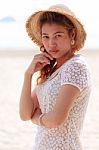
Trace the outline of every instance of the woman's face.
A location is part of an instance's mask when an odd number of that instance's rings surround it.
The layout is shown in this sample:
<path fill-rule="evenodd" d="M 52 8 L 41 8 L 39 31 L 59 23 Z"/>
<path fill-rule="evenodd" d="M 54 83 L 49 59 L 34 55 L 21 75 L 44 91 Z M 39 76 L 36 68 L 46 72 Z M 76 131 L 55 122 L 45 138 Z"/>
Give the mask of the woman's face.
<path fill-rule="evenodd" d="M 52 57 L 58 59 L 56 58 L 61 58 L 61 57 L 66 55 L 69 50 L 70 52 L 71 46 L 71 39 L 66 28 L 61 25 L 60 25 L 53 23 L 54 24 L 45 23 L 42 27 L 42 42 L 46 50 Z"/>

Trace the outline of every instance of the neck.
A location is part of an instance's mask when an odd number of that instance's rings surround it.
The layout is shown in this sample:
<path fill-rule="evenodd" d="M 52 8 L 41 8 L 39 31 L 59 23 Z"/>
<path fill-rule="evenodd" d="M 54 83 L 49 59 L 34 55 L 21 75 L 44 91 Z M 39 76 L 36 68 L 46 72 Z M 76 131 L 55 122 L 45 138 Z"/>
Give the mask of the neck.
<path fill-rule="evenodd" d="M 69 51 L 67 54 L 57 59 L 56 58 L 57 65 L 56 70 L 58 68 L 68 60 L 74 56 L 74 53 L 71 53 L 70 55 Z"/>

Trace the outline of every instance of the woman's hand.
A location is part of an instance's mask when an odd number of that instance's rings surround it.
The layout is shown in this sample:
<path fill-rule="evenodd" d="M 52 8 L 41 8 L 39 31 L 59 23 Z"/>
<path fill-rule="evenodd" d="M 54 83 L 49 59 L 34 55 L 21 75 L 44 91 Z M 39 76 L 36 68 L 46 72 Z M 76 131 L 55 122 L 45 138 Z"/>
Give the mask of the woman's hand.
<path fill-rule="evenodd" d="M 43 53 L 35 55 L 31 63 L 26 71 L 26 73 L 30 74 L 32 77 L 33 73 L 34 73 L 41 70 L 42 68 L 48 64 L 50 64 L 50 60 L 53 60 L 52 56 L 49 54 L 45 52 L 43 52 Z"/>
<path fill-rule="evenodd" d="M 34 113 L 32 118 L 31 119 L 32 123 L 37 124 L 35 125 L 39 125 L 39 120 L 38 120 L 40 115 L 42 114 L 41 109 L 39 108 L 37 108 Z"/>

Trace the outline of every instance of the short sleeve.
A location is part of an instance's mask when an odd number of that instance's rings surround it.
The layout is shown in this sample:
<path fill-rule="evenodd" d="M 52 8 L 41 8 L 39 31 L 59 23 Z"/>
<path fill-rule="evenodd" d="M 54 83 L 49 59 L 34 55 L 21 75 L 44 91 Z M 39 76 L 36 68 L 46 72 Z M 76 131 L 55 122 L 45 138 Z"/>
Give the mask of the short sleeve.
<path fill-rule="evenodd" d="M 89 83 L 89 77 L 90 75 L 86 64 L 78 60 L 77 60 L 75 61 L 74 61 L 68 64 L 64 64 L 63 69 L 62 67 L 61 78 L 61 85 L 67 84 L 71 84 L 71 85 L 75 86 L 80 89 L 81 92 L 85 87 L 87 87 Z"/>
<path fill-rule="evenodd" d="M 37 88 L 35 87 L 33 90 L 33 92 L 37 93 L 35 92 L 37 92 Z"/>
<path fill-rule="evenodd" d="M 36 85 L 33 89 L 33 93 L 34 91 L 37 95 L 38 88 L 38 85 Z"/>

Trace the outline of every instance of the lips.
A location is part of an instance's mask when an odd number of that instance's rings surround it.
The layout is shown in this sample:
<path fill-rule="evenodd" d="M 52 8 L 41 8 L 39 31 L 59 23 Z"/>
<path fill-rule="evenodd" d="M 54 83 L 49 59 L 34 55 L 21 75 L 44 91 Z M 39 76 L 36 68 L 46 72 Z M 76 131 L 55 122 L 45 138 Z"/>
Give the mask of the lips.
<path fill-rule="evenodd" d="M 49 50 L 49 52 L 54 53 L 58 52 L 58 50 Z"/>

